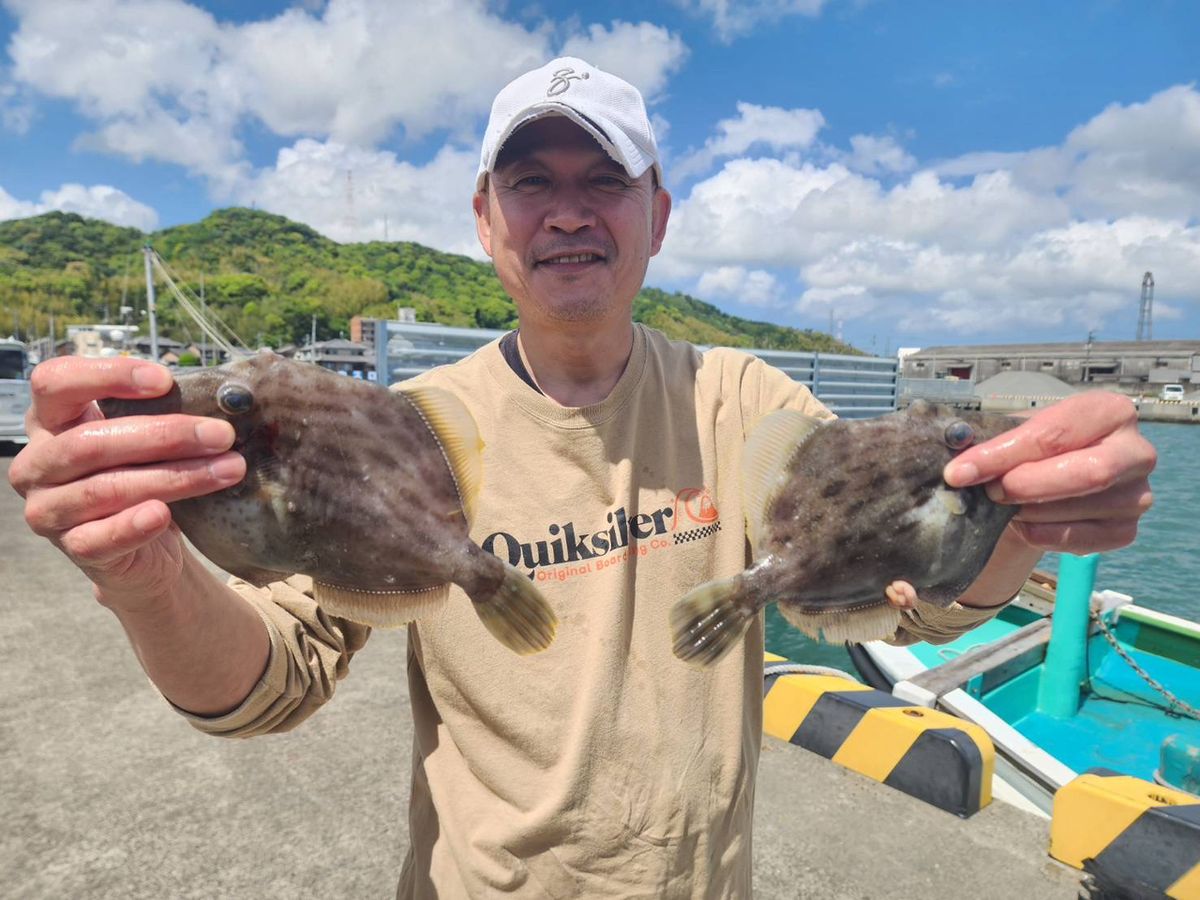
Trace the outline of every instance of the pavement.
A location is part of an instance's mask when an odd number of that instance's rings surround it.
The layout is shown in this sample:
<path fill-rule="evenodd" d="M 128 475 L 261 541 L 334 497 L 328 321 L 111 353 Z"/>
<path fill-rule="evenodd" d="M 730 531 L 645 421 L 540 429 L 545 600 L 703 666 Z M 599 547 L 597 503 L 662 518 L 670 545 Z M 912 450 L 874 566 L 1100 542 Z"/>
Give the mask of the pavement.
<path fill-rule="evenodd" d="M 172 713 L 146 680 L 116 620 L 93 601 L 88 583 L 49 543 L 31 533 L 22 519 L 20 498 L 7 486 L 7 469 L 16 448 L 0 443 L 0 601 L 6 620 L 0 631 L 0 778 L 4 827 L 0 832 L 0 895 L 24 898 L 196 898 L 391 897 L 408 842 L 407 810 L 412 743 L 403 631 L 378 631 L 354 661 L 334 700 L 294 733 L 236 742 L 200 735 Z M 765 738 L 757 789 L 754 843 L 756 898 L 831 900 L 897 900 L 1074 898 L 1079 893 L 1078 874 L 1047 857 L 1048 823 L 996 801 L 965 821 L 785 743 Z M 319 795 L 304 789 L 316 781 L 326 782 Z"/>

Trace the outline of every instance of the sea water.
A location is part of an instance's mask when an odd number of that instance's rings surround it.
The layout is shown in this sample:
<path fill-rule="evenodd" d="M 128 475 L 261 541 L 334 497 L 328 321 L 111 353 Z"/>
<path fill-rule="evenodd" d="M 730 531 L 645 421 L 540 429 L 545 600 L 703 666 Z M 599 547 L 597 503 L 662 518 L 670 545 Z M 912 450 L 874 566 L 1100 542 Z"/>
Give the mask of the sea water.
<path fill-rule="evenodd" d="M 1142 519 L 1136 541 L 1128 547 L 1102 554 L 1097 574 L 1096 589 L 1111 589 L 1131 596 L 1137 604 L 1191 620 L 1200 621 L 1200 425 L 1182 424 L 1142 423 L 1141 431 L 1158 451 L 1158 464 L 1150 479 L 1155 503 Z M 853 672 L 848 655 L 842 647 L 815 643 L 787 624 L 773 605 L 767 608 L 767 649 L 798 662 L 834 666 Z M 1057 570 L 1057 554 L 1047 554 L 1038 567 L 1053 572 Z"/>

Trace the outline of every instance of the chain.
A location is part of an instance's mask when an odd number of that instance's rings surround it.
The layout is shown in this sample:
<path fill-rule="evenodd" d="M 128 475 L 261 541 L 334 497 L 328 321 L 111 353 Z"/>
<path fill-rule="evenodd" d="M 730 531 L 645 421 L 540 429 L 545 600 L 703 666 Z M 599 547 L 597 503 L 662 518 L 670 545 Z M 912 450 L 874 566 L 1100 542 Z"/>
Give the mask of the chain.
<path fill-rule="evenodd" d="M 1200 721 L 1200 712 L 1196 709 L 1172 693 L 1157 681 L 1136 662 L 1125 650 L 1111 632 L 1101 616 L 1093 610 L 1090 614 L 1092 619 L 1098 626 L 1101 633 L 1121 659 L 1127 663 L 1150 687 L 1164 697 L 1168 702 L 1172 710 Z"/>

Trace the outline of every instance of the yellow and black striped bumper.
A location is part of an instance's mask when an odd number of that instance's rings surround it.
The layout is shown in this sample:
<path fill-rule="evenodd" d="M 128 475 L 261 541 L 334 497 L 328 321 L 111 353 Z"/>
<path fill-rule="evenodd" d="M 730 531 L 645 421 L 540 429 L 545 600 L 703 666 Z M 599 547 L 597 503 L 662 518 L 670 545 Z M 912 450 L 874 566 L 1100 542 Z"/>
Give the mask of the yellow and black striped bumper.
<path fill-rule="evenodd" d="M 1054 858 L 1089 873 L 1104 896 L 1164 897 L 1176 900 L 1200 900 L 1200 797 L 1105 769 L 1093 769 L 1069 782 L 1056 793 L 1052 812 L 1050 853 Z"/>
<path fill-rule="evenodd" d="M 960 816 L 969 816 L 990 802 L 995 750 L 984 729 L 951 715 L 911 704 L 853 681 L 823 675 L 766 675 L 764 686 L 764 732 L 810 750 L 844 766 Z M 767 653 L 766 668 L 786 662 L 782 657 Z"/>

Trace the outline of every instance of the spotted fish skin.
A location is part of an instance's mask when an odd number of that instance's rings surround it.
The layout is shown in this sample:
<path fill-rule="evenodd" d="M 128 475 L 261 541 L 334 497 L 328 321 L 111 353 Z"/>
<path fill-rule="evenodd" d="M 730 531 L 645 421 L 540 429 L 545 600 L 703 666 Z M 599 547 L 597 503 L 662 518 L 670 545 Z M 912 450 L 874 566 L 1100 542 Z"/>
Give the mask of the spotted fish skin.
<path fill-rule="evenodd" d="M 99 404 L 106 417 L 182 413 L 224 419 L 236 429 L 233 449 L 245 457 L 248 471 L 241 483 L 215 493 L 170 504 L 174 520 L 200 552 L 227 571 L 259 586 L 298 572 L 313 577 L 315 597 L 338 614 L 373 625 L 400 625 L 442 598 L 448 582 L 461 586 L 490 630 L 519 653 L 544 648 L 553 637 L 556 618 L 528 579 L 469 540 L 467 509 L 473 499 L 480 443 L 467 410 L 445 391 L 397 392 L 267 352 L 222 366 L 178 375 L 169 394 L 151 400 L 104 400 Z"/>
<path fill-rule="evenodd" d="M 911 583 L 923 601 L 948 607 L 978 577 L 1017 507 L 993 503 L 982 485 L 952 489 L 941 478 L 946 464 L 966 447 L 986 441 L 1020 424 L 1019 418 L 959 410 L 918 401 L 903 411 L 868 420 L 835 420 L 824 425 L 792 413 L 778 413 L 764 422 L 776 445 L 758 471 L 751 457 L 744 468 L 748 525 L 755 562 L 735 578 L 700 586 L 671 611 L 676 655 L 703 664 L 715 661 L 732 646 L 752 617 L 767 603 L 778 602 L 783 617 L 810 636 L 832 641 L 859 641 L 890 637 L 900 623 L 900 613 L 887 604 L 884 590 L 895 579 Z M 753 434 L 746 453 L 754 457 Z"/>

